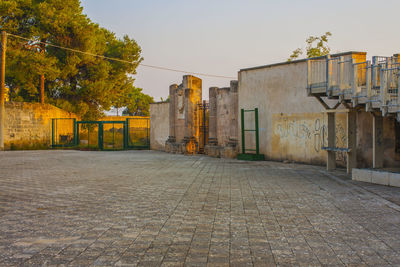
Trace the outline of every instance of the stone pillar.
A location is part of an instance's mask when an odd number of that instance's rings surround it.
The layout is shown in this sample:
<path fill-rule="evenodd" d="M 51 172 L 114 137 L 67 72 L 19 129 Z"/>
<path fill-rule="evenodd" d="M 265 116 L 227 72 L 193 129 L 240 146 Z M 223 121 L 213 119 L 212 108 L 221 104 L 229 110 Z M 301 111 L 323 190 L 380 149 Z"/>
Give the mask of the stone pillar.
<path fill-rule="evenodd" d="M 383 117 L 379 114 L 373 114 L 373 168 L 383 168 L 384 147 L 383 146 Z"/>
<path fill-rule="evenodd" d="M 212 87 L 210 88 L 209 89 L 209 134 L 208 145 L 218 145 L 217 132 L 217 100 L 218 88 L 216 87 Z"/>
<path fill-rule="evenodd" d="M 327 147 L 328 145 L 327 156 L 327 170 L 330 171 L 335 169 L 336 167 L 336 152 L 331 150 L 336 147 L 336 120 L 335 115 L 337 115 L 333 112 L 329 112 L 331 113 L 327 113 L 328 121 L 327 130 L 328 134 L 327 136 L 328 142 Z"/>
<path fill-rule="evenodd" d="M 185 107 L 185 131 L 184 144 L 183 152 L 187 154 L 193 154 L 198 152 L 198 145 L 200 133 L 199 132 L 199 122 L 198 105 L 201 104 L 202 98 L 202 81 L 198 78 L 191 75 L 187 75 L 183 77 L 183 83 L 184 93 L 185 101 L 184 99 Z"/>
<path fill-rule="evenodd" d="M 352 169 L 357 167 L 357 153 L 356 149 L 357 135 L 357 112 L 353 111 L 351 111 L 347 113 L 347 146 L 350 150 L 347 154 L 347 173 L 350 174 L 352 173 Z"/>
<path fill-rule="evenodd" d="M 168 142 L 173 143 L 177 142 L 176 141 L 175 128 L 175 120 L 176 106 L 175 102 L 176 96 L 175 96 L 178 86 L 175 84 L 174 84 L 170 86 L 169 91 L 169 100 L 170 98 L 169 107 L 169 133 Z"/>
<path fill-rule="evenodd" d="M 231 141 L 235 143 L 235 147 L 237 145 L 238 139 L 238 123 L 239 119 L 238 98 L 238 81 L 231 81 L 230 86 L 230 94 L 232 115 L 231 120 Z"/>

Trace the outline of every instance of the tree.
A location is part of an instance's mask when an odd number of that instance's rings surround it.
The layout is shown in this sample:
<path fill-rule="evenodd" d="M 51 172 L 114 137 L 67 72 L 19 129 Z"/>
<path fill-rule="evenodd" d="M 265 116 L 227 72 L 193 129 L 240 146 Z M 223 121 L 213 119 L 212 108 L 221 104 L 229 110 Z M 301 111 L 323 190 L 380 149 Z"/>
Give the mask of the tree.
<path fill-rule="evenodd" d="M 139 88 L 131 87 L 128 92 L 128 93 L 125 98 L 126 100 L 125 105 L 126 103 L 126 108 L 123 112 L 124 115 L 139 116 L 148 116 L 150 115 L 149 110 L 151 102 L 152 103 L 154 103 L 154 99 L 148 95 L 147 95 L 143 93 L 141 88 Z"/>
<path fill-rule="evenodd" d="M 162 97 L 160 97 L 161 102 L 169 103 L 170 101 L 170 96 L 168 95 L 169 96 L 165 99 Z"/>
<path fill-rule="evenodd" d="M 0 4 L 0 29 L 16 35 L 22 36 L 33 41 L 26 41 L 10 37 L 8 42 L 7 59 L 7 85 L 10 89 L 11 101 L 38 101 L 40 78 L 45 76 L 45 91 L 49 102 L 59 107 L 78 114 L 84 119 L 96 119 L 112 106 L 125 101 L 124 99 L 133 87 L 134 79 L 129 78 L 136 73 L 136 68 L 142 60 L 140 47 L 134 40 L 125 35 L 122 39 L 116 37 L 113 33 L 93 22 L 84 14 L 79 0 L 2 0 Z M 87 54 L 83 54 L 61 49 L 47 45 L 43 45 L 43 41 L 47 43 L 87 52 Z M 108 60 L 90 55 L 89 53 L 128 61 L 132 64 Z"/>
<path fill-rule="evenodd" d="M 327 45 L 329 36 L 332 36 L 331 32 L 326 32 L 325 34 L 318 37 L 319 36 L 311 36 L 306 39 L 306 52 L 307 58 L 317 57 L 322 56 L 328 55 L 330 53 L 330 49 Z M 303 49 L 301 48 L 297 48 L 297 49 L 293 51 L 288 60 L 289 61 L 295 60 L 295 59 L 299 58 L 299 56 L 303 54 Z"/>

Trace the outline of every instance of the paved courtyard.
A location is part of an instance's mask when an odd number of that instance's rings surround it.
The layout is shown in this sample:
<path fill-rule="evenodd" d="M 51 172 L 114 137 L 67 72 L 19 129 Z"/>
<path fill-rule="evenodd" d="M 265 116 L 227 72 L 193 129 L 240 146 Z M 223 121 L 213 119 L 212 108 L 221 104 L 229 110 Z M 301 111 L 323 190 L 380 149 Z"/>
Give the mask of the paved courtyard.
<path fill-rule="evenodd" d="M 0 153 L 0 266 L 17 265 L 56 265 L 183 266 L 275 266 L 318 266 L 322 265 L 339 266 L 345 265 L 362 266 L 400 266 L 400 189 L 353 182 L 341 171 L 329 173 L 321 167 L 270 162 L 245 162 L 204 157 L 175 155 L 149 151 L 101 152 L 59 151 L 18 151 Z"/>

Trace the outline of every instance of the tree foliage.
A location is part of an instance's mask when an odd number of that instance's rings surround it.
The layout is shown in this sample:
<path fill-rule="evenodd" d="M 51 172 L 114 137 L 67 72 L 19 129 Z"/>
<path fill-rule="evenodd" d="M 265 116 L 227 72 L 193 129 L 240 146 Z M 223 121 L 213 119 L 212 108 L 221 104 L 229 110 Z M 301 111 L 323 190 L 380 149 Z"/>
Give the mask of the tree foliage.
<path fill-rule="evenodd" d="M 0 29 L 12 34 L 19 35 L 34 41 L 25 41 L 9 36 L 7 50 L 7 69 L 6 82 L 10 90 L 10 99 L 16 101 L 38 101 L 39 76 L 44 74 L 46 79 L 45 86 L 48 102 L 67 110 L 79 114 L 85 119 L 95 119 L 102 115 L 103 110 L 108 110 L 113 106 L 118 106 L 143 101 L 127 98 L 132 97 L 148 98 L 152 102 L 152 98 L 143 94 L 140 89 L 134 87 L 134 81 L 131 77 L 136 73 L 136 69 L 141 60 L 141 49 L 134 39 L 125 36 L 121 39 L 117 38 L 115 34 L 93 22 L 84 14 L 79 0 L 1 0 L 0 5 Z M 40 41 L 108 57 L 119 58 L 133 63 L 131 64 L 108 60 L 86 54 L 82 54 L 41 44 Z"/>
<path fill-rule="evenodd" d="M 138 88 L 133 88 L 127 92 L 127 95 L 125 99 L 128 100 L 124 103 L 126 107 L 126 108 L 123 113 L 123 114 L 127 115 L 136 116 L 150 116 L 149 112 L 150 104 L 154 102 L 154 99 L 148 95 L 142 93 L 142 89 Z"/>
<path fill-rule="evenodd" d="M 326 32 L 326 33 L 318 37 L 319 36 L 311 36 L 306 39 L 306 54 L 307 58 L 317 57 L 322 56 L 328 55 L 330 53 L 330 49 L 327 44 L 328 43 L 328 39 L 331 35 L 332 36 L 331 32 Z M 297 48 L 297 49 L 293 51 L 288 60 L 289 61 L 291 61 L 299 58 L 303 53 L 303 49 L 301 48 Z"/>

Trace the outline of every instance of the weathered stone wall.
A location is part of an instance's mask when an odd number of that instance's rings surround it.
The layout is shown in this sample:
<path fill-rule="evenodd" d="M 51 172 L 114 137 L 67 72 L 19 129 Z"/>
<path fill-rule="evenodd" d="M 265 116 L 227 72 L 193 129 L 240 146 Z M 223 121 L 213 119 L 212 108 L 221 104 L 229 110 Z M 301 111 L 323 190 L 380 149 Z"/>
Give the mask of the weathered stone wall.
<path fill-rule="evenodd" d="M 199 152 L 200 133 L 199 124 L 200 115 L 198 111 L 198 107 L 202 102 L 202 80 L 191 75 L 187 75 L 183 77 L 182 84 L 178 86 L 175 84 L 170 86 L 169 123 L 169 136 L 165 147 L 167 152 L 178 153 L 193 154 Z"/>
<path fill-rule="evenodd" d="M 213 87 L 209 89 L 209 141 L 205 151 L 207 155 L 218 157 L 227 157 L 232 158 L 237 156 L 237 142 L 238 138 L 237 134 L 238 114 L 238 85 L 237 81 L 232 81 L 230 87 L 222 88 Z"/>
<path fill-rule="evenodd" d="M 152 150 L 158 150 L 165 151 L 165 146 L 166 140 L 168 139 L 169 133 L 169 109 L 170 103 L 163 102 L 161 103 L 155 103 L 150 105 L 150 145 Z"/>
<path fill-rule="evenodd" d="M 326 152 L 318 149 L 318 139 L 322 129 L 326 126 L 327 120 L 323 114 L 324 108 L 315 98 L 307 96 L 307 64 L 305 60 L 288 63 L 283 63 L 242 70 L 239 73 L 239 110 L 259 108 L 260 151 L 267 159 L 280 160 L 290 160 L 307 163 L 322 164 L 326 162 Z M 372 116 L 365 112 L 357 112 L 357 153 L 359 166 L 371 166 L 372 134 Z M 395 139 L 394 122 L 389 118 L 384 118 L 384 127 L 385 165 L 389 167 L 399 166 L 399 154 L 395 152 Z M 349 53 L 343 55 L 345 60 L 354 58 L 358 61 L 365 61 L 365 53 Z M 346 132 L 346 120 L 337 114 L 337 135 L 342 131 Z M 246 147 L 255 147 L 255 141 L 250 132 L 246 138 Z M 254 119 L 250 116 L 245 120 L 246 128 L 254 127 Z M 339 165 L 344 165 L 345 159 L 344 153 L 338 153 L 337 158 Z M 337 146 L 341 145 L 339 141 L 343 137 L 337 136 Z M 239 116 L 238 128 L 241 133 L 240 116 Z M 241 145 L 241 134 L 239 134 L 239 145 Z M 336 102 L 328 102 L 332 107 Z"/>
<path fill-rule="evenodd" d="M 48 148 L 51 144 L 51 126 L 52 118 L 78 118 L 75 114 L 67 112 L 54 106 L 48 104 L 30 103 L 6 103 L 5 106 L 6 115 L 5 122 L 5 149 L 27 149 Z"/>

